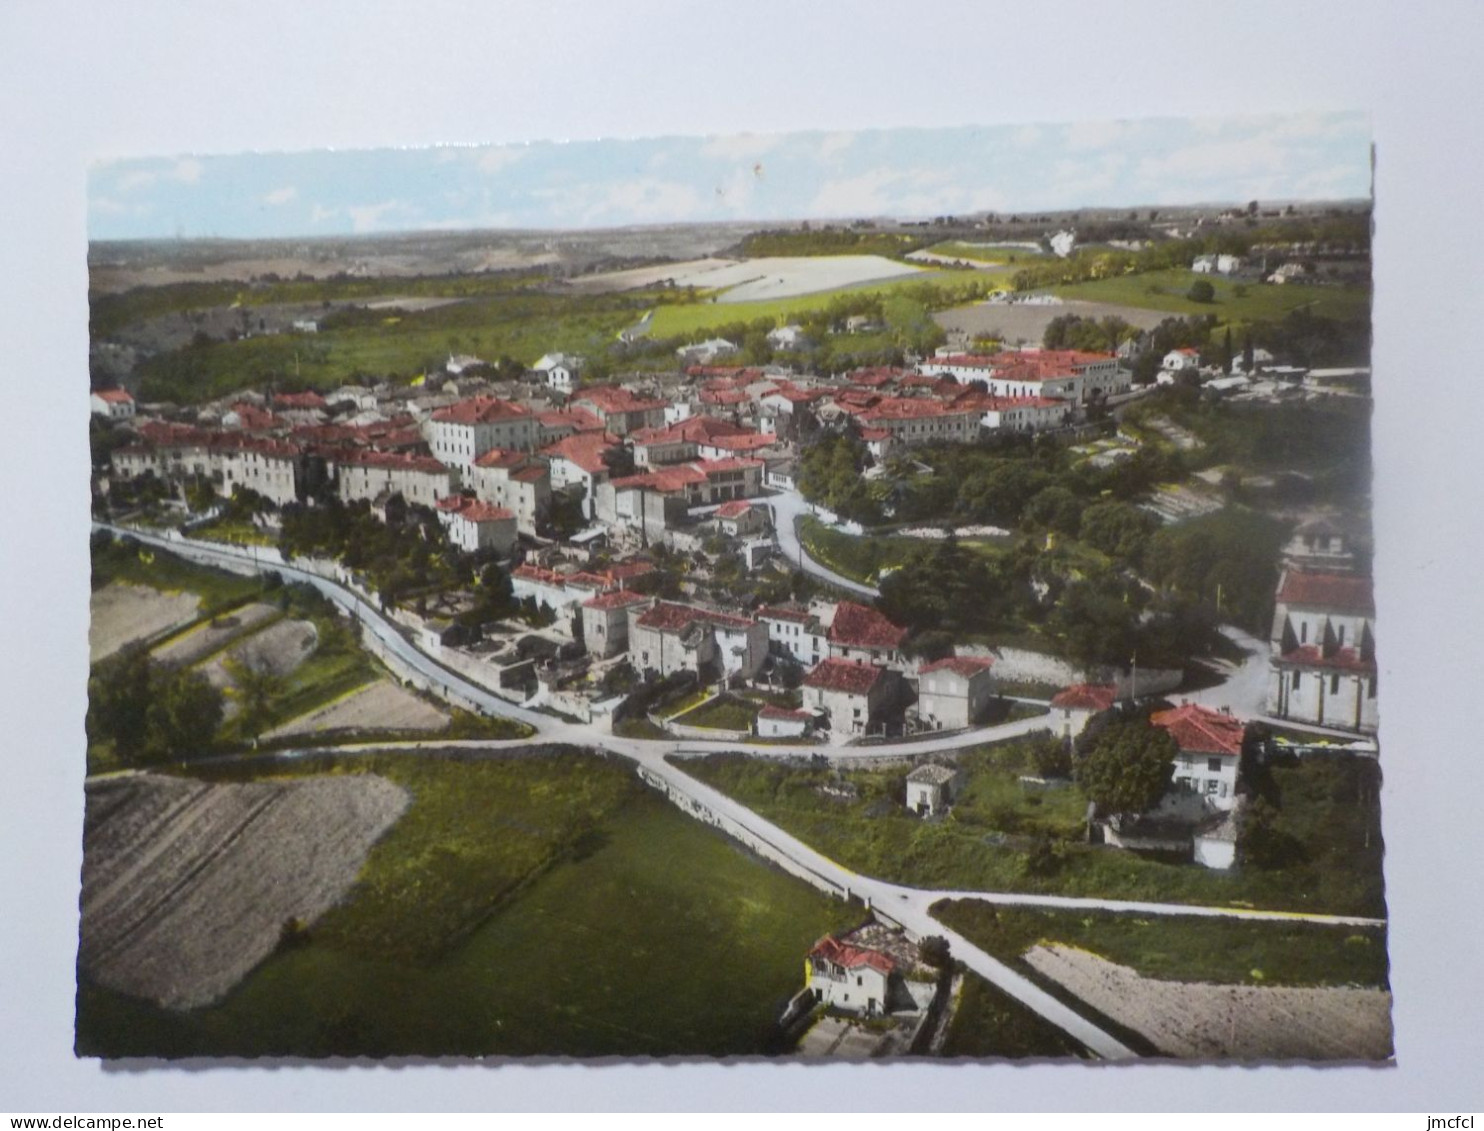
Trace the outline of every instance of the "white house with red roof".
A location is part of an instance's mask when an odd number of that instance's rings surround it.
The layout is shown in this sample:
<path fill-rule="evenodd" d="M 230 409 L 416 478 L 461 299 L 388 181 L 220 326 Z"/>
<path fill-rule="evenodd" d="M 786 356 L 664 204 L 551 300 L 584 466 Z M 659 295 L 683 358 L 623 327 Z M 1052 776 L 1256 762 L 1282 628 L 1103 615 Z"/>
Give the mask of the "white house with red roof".
<path fill-rule="evenodd" d="M 825 714 L 829 719 L 833 738 L 839 742 L 851 736 L 867 734 L 872 726 L 878 722 L 892 695 L 891 678 L 884 667 L 838 659 L 824 659 L 807 674 L 802 684 L 804 708 Z"/>
<path fill-rule="evenodd" d="M 548 458 L 550 470 L 550 487 L 558 492 L 576 486 L 581 487 L 583 494 L 583 513 L 586 518 L 592 518 L 595 512 L 595 499 L 598 485 L 604 483 L 610 475 L 605 456 L 619 446 L 617 438 L 606 432 L 583 431 L 570 435 L 541 449 L 541 453 Z"/>
<path fill-rule="evenodd" d="M 491 505 L 463 495 L 454 495 L 441 500 L 437 506 L 438 517 L 446 529 L 451 543 L 469 553 L 490 549 L 502 557 L 508 557 L 517 540 L 517 523 L 515 514 L 508 509 Z"/>
<path fill-rule="evenodd" d="M 760 670 L 767 653 L 767 629 L 753 618 L 700 607 L 668 602 L 659 602 L 646 609 L 629 608 L 628 649 L 630 663 L 639 671 L 654 670 L 664 677 L 683 670 L 703 673 L 710 667 L 724 676 L 735 675 L 751 679 Z"/>
<path fill-rule="evenodd" d="M 899 973 L 896 958 L 880 950 L 858 945 L 827 935 L 816 942 L 809 952 L 806 961 L 806 988 L 813 993 L 816 1002 L 833 1009 L 865 1016 L 875 1016 L 889 1011 L 890 983 L 893 975 Z"/>
<path fill-rule="evenodd" d="M 467 399 L 434 412 L 431 417 L 428 437 L 433 456 L 445 464 L 457 467 L 470 467 L 480 456 L 493 449 L 528 451 L 535 447 L 539 437 L 539 426 L 534 414 L 524 407 L 499 398 L 482 396 Z"/>
<path fill-rule="evenodd" d="M 784 738 L 799 738 L 811 734 L 815 716 L 810 711 L 769 705 L 761 708 L 757 715 L 756 732 L 759 737 Z"/>
<path fill-rule="evenodd" d="M 90 413 L 115 420 L 132 418 L 136 412 L 136 404 L 133 397 L 123 388 L 112 388 L 93 391 L 90 395 Z"/>
<path fill-rule="evenodd" d="M 1271 661 L 1267 708 L 1272 717 L 1373 734 L 1378 726 L 1373 586 L 1370 578 L 1354 574 L 1289 568 L 1280 577 L 1271 640 Z"/>
<path fill-rule="evenodd" d="M 1166 371 L 1177 373 L 1185 371 L 1193 371 L 1199 368 L 1200 353 L 1197 349 L 1185 347 L 1172 350 L 1165 355 L 1161 362 L 1161 368 Z"/>
<path fill-rule="evenodd" d="M 941 659 L 921 666 L 918 670 L 918 718 L 927 727 L 940 730 L 965 729 L 982 721 L 995 695 L 995 681 L 992 669 L 994 661 L 988 657 L 955 656 Z"/>
<path fill-rule="evenodd" d="M 907 774 L 905 780 L 905 802 L 907 810 L 919 816 L 939 816 L 945 813 L 962 790 L 962 776 L 954 767 L 929 762 L 916 767 Z"/>
<path fill-rule="evenodd" d="M 842 601 L 836 607 L 835 614 L 827 634 L 830 658 L 905 670 L 909 664 L 901 648 L 909 633 L 907 629 L 897 626 L 876 609 L 850 601 Z"/>
<path fill-rule="evenodd" d="M 585 408 L 601 420 L 606 430 L 619 437 L 641 429 L 663 427 L 667 405 L 666 401 L 640 397 L 630 390 L 619 386 L 600 386 L 582 390 L 569 401 L 573 406 Z"/>
<path fill-rule="evenodd" d="M 1195 704 L 1186 704 L 1172 709 L 1156 712 L 1150 716 L 1151 724 L 1167 731 L 1175 741 L 1178 751 L 1174 761 L 1174 784 L 1179 791 L 1199 795 L 1210 808 L 1224 811 L 1232 809 L 1235 803 L 1245 724 L 1234 716 Z"/>
<path fill-rule="evenodd" d="M 1058 722 L 1061 737 L 1069 739 L 1081 733 L 1092 716 L 1110 709 L 1117 700 L 1117 691 L 1113 685 L 1076 684 L 1061 691 L 1050 700 L 1051 712 Z"/>

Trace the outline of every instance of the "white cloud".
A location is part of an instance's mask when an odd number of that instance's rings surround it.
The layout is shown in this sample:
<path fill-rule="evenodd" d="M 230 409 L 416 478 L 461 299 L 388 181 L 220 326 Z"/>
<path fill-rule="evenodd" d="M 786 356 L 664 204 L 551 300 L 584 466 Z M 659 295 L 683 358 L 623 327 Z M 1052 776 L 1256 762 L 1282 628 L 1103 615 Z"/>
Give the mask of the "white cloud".
<path fill-rule="evenodd" d="M 770 152 L 780 144 L 783 135 L 740 134 L 712 137 L 705 140 L 698 150 L 701 156 L 726 160 L 753 160 Z"/>
<path fill-rule="evenodd" d="M 316 203 L 312 208 L 309 217 L 309 222 L 316 225 L 324 223 L 338 216 L 340 211 L 336 208 L 326 207 Z"/>
<path fill-rule="evenodd" d="M 106 215 L 117 215 L 133 213 L 137 209 L 106 196 L 97 196 L 90 199 L 89 207 L 91 211 Z"/>
<path fill-rule="evenodd" d="M 852 177 L 830 180 L 821 185 L 810 206 L 811 213 L 826 217 L 841 217 L 875 215 L 892 211 L 892 199 L 886 190 L 901 179 L 901 173 L 889 168 L 876 168 Z"/>
<path fill-rule="evenodd" d="M 697 189 L 688 184 L 651 178 L 641 178 L 612 185 L 594 207 L 589 209 L 590 217 L 595 218 L 616 213 L 638 220 L 684 219 L 695 215 L 703 209 Z"/>
<path fill-rule="evenodd" d="M 297 197 L 298 191 L 295 186 L 284 186 L 267 193 L 263 198 L 263 203 L 272 206 L 281 206 L 289 203 Z"/>
<path fill-rule="evenodd" d="M 510 146 L 503 146 L 482 151 L 476 161 L 477 168 L 486 175 L 495 175 L 524 159 L 527 150 Z"/>

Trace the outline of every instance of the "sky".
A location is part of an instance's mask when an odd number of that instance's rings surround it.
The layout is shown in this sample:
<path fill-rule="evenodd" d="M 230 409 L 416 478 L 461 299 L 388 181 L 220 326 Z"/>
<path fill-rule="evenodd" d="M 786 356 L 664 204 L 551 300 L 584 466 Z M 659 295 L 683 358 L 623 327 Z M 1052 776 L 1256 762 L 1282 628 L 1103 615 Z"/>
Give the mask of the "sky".
<path fill-rule="evenodd" d="M 672 222 L 770 221 L 888 216 L 907 218 L 985 211 L 1050 211 L 1084 207 L 1367 198 L 1370 194 L 1370 121 L 1362 112 L 1330 112 L 1242 118 L 1141 120 L 1005 126 L 530 143 L 517 145 L 182 156 L 120 160 L 93 166 L 89 180 L 89 235 L 94 239 L 314 236 L 487 228 L 583 229 Z"/>

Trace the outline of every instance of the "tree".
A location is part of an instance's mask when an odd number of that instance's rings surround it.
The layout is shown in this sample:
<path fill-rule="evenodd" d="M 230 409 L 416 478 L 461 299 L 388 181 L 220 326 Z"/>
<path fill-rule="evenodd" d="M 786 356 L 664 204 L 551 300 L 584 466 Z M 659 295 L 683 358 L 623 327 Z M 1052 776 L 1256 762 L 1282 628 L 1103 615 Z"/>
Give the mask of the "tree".
<path fill-rule="evenodd" d="M 234 696 L 240 703 L 242 731 L 255 739 L 270 721 L 273 708 L 285 691 L 286 682 L 264 659 L 249 653 L 241 658 L 229 657 L 224 665 L 234 684 Z"/>
<path fill-rule="evenodd" d="M 151 664 L 147 652 L 140 646 L 132 646 L 96 665 L 89 681 L 87 724 L 89 740 L 95 742 L 112 740 L 116 754 L 126 763 L 138 761 L 144 753 L 148 739 L 148 714 L 151 690 Z"/>
<path fill-rule="evenodd" d="M 1145 811 L 1157 804 L 1168 788 L 1173 774 L 1173 760 L 1178 751 L 1175 742 L 1167 732 L 1148 723 L 1147 719 L 1137 718 L 1112 724 L 1103 732 L 1098 741 L 1075 767 L 1074 777 L 1086 796 L 1104 813 L 1137 813 Z"/>
<path fill-rule="evenodd" d="M 1221 354 L 1221 367 L 1224 374 L 1230 374 L 1232 366 L 1233 356 L 1232 337 L 1229 325 L 1225 332 Z"/>
<path fill-rule="evenodd" d="M 1197 280 L 1191 284 L 1186 296 L 1190 301 L 1201 303 L 1210 303 L 1214 301 L 1215 291 L 1213 284 L 1206 280 Z"/>
<path fill-rule="evenodd" d="M 162 679 L 147 710 L 151 750 L 163 757 L 177 759 L 200 752 L 211 743 L 223 718 L 223 700 L 221 692 L 211 684 L 203 673 L 184 669 Z"/>

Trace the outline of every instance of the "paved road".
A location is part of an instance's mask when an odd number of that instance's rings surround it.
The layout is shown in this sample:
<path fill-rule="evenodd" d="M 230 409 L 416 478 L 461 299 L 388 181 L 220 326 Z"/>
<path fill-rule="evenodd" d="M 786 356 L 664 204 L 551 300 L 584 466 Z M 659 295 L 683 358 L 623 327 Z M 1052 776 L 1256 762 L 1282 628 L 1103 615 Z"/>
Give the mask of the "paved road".
<path fill-rule="evenodd" d="M 813 513 L 809 503 L 795 492 L 785 491 L 756 501 L 766 504 L 772 512 L 775 531 L 781 553 L 790 561 L 798 564 L 804 571 L 833 585 L 861 596 L 872 598 L 879 596 L 879 590 L 839 574 L 808 556 L 797 536 L 796 523 L 799 518 Z"/>

